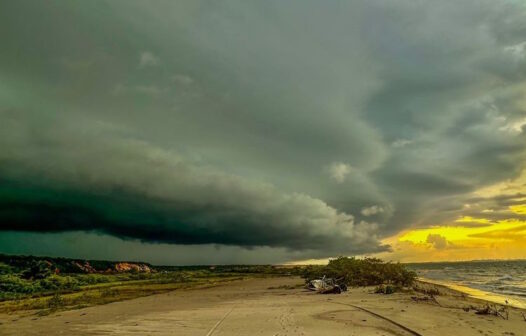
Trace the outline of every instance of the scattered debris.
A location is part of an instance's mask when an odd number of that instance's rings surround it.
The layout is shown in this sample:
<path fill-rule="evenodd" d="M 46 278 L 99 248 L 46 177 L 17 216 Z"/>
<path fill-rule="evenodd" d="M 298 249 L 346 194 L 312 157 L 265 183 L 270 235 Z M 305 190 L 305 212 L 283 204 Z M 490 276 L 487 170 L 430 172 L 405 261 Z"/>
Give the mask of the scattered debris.
<path fill-rule="evenodd" d="M 508 306 L 502 306 L 499 308 L 495 305 L 486 304 L 484 307 L 480 308 L 475 308 L 475 314 L 480 315 L 490 315 L 502 317 L 503 319 L 508 320 L 509 318 Z"/>
<path fill-rule="evenodd" d="M 411 299 L 416 302 L 432 302 L 438 305 L 438 306 L 442 306 L 441 305 L 438 301 L 435 296 L 431 295 L 428 295 L 424 296 L 411 296 Z"/>
<path fill-rule="evenodd" d="M 429 301 L 430 299 L 430 297 L 428 296 L 411 296 L 411 299 L 416 302 Z"/>
<path fill-rule="evenodd" d="M 340 294 L 344 291 L 347 291 L 347 286 L 341 280 L 339 281 L 336 279 L 331 278 L 327 278 L 324 276 L 320 279 L 311 280 L 307 285 L 307 289 L 323 294 Z"/>
<path fill-rule="evenodd" d="M 401 289 L 393 285 L 387 284 L 389 285 L 382 285 L 384 284 L 377 286 L 374 291 L 374 293 L 381 294 L 392 294 L 400 290 Z"/>
<path fill-rule="evenodd" d="M 413 290 L 417 292 L 431 296 L 438 296 L 441 294 L 439 290 L 435 287 L 431 287 L 431 288 L 423 286 L 419 286 L 418 284 L 414 286 L 413 285 Z M 429 284 L 425 284 L 426 286 Z"/>

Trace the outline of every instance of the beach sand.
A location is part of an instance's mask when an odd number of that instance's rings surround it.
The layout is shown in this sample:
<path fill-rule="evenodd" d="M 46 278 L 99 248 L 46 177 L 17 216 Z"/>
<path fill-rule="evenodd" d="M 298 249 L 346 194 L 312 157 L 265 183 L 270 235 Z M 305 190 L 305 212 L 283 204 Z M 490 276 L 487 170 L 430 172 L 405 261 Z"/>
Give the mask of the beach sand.
<path fill-rule="evenodd" d="M 497 316 L 477 315 L 471 308 L 468 312 L 463 309 L 472 306 L 482 306 L 484 302 L 443 287 L 431 284 L 420 284 L 421 288 L 438 288 L 441 292 L 436 301 L 416 301 L 410 297 L 425 297 L 420 293 L 371 294 L 372 288 L 354 288 L 341 295 L 321 295 L 299 287 L 303 282 L 300 278 L 265 278 L 242 280 L 211 288 L 178 291 L 76 310 L 64 311 L 41 317 L 34 315 L 0 315 L 0 335 L 178 335 L 182 336 L 241 335 L 348 335 L 365 336 L 396 335 L 400 336 L 413 335 L 526 335 L 526 324 L 519 309 L 509 308 L 509 321 Z"/>

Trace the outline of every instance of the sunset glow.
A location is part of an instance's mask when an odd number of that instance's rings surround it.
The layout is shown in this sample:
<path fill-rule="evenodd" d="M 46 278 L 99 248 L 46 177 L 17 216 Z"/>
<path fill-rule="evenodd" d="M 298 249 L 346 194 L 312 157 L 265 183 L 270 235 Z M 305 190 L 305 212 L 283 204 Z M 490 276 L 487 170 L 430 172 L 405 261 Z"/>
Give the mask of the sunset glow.
<path fill-rule="evenodd" d="M 378 254 L 382 257 L 407 262 L 432 261 L 463 260 L 494 259 L 518 259 L 526 257 L 526 221 L 514 219 L 499 220 L 493 224 L 483 225 L 479 227 L 447 226 L 436 226 L 420 229 L 408 230 L 382 241 L 392 247 L 392 252 Z M 489 223 L 489 219 L 477 219 L 477 222 Z"/>

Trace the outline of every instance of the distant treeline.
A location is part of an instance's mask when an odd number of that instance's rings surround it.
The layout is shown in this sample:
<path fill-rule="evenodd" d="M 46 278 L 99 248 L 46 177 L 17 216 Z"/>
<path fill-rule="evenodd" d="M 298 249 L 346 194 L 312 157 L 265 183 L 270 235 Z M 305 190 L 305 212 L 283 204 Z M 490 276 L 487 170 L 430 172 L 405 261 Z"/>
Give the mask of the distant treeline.
<path fill-rule="evenodd" d="M 227 265 L 211 266 L 207 265 L 195 266 L 154 266 L 150 264 L 141 262 L 126 262 L 27 256 L 0 255 L 0 301 L 30 297 L 49 295 L 53 293 L 68 293 L 80 291 L 90 286 L 106 284 L 110 286 L 115 283 L 135 281 L 160 284 L 177 283 L 187 283 L 202 279 L 218 279 L 238 276 L 242 277 L 253 275 L 299 275 L 302 271 L 300 267 L 285 267 L 269 265 Z"/>
<path fill-rule="evenodd" d="M 110 271 L 114 271 L 116 265 L 121 263 L 143 265 L 153 268 L 150 264 L 142 262 L 126 261 L 122 262 L 99 260 L 69 259 L 71 258 L 53 257 L 30 256 L 10 255 L 0 254 L 0 274 L 5 273 L 7 268 L 12 273 L 19 273 L 36 266 L 50 270 L 51 272 L 64 273 L 81 273 L 92 273 Z"/>
<path fill-rule="evenodd" d="M 157 272 L 193 271 L 202 270 L 207 270 L 214 273 L 255 273 L 278 274 L 299 274 L 301 266 L 289 267 L 270 265 L 203 265 L 181 266 L 156 266 L 149 263 L 134 261 L 117 261 L 76 259 L 58 257 L 26 256 L 0 254 L 0 274 L 15 273 L 22 273 L 36 267 L 47 269 L 51 272 L 73 274 L 100 273 L 123 272 L 116 269 L 116 265 L 124 265 L 122 264 L 147 266 L 150 271 Z M 136 269 L 129 269 L 133 272 Z M 27 272 L 28 276 L 32 272 Z"/>

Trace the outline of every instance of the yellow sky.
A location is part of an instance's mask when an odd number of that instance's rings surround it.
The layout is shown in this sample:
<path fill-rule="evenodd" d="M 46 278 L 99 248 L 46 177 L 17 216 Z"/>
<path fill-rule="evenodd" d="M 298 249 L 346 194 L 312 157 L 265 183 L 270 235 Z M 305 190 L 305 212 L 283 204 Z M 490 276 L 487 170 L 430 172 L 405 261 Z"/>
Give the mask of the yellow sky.
<path fill-rule="evenodd" d="M 386 260 L 406 262 L 453 261 L 487 259 L 521 259 L 526 258 L 526 221 L 514 220 L 502 220 L 492 224 L 485 223 L 489 220 L 482 218 L 471 218 L 470 223 L 477 223 L 481 225 L 468 227 L 458 226 L 437 226 L 421 229 L 408 230 L 383 240 L 382 242 L 391 246 L 392 251 L 379 253 L 373 256 Z M 298 264 L 313 264 L 326 263 L 328 259 L 313 260 L 298 261 Z M 460 225 L 468 219 L 464 217 L 455 222 Z"/>
<path fill-rule="evenodd" d="M 392 247 L 392 251 L 376 254 L 380 258 L 405 262 L 474 260 L 479 259 L 513 259 L 526 258 L 526 220 L 520 216 L 526 215 L 526 199 L 517 198 L 522 204 L 513 204 L 506 208 L 481 210 L 479 217 L 462 216 L 452 222 L 424 228 L 406 230 L 382 241 Z M 524 171 L 520 177 L 512 181 L 507 181 L 473 192 L 475 196 L 489 199 L 498 196 L 524 194 L 524 188 L 526 180 L 526 175 Z M 484 217 L 496 211 L 505 214 L 504 219 L 494 220 Z"/>
<path fill-rule="evenodd" d="M 380 258 L 405 262 L 473 260 L 478 259 L 509 259 L 526 258 L 526 221 L 510 219 L 499 221 L 493 224 L 480 223 L 480 226 L 465 227 L 461 226 L 437 226 L 423 229 L 409 230 L 388 238 L 382 241 L 392 247 L 392 251 L 378 254 Z M 477 218 L 476 221 L 487 221 L 483 218 Z"/>
<path fill-rule="evenodd" d="M 521 196 L 525 194 L 524 186 L 526 186 L 526 170 L 516 180 L 506 181 L 475 191 L 473 195 L 480 198 L 490 199 L 500 196 L 515 196 L 514 201 L 520 203 L 493 209 L 482 209 L 478 217 L 461 216 L 451 221 L 423 228 L 415 228 L 406 230 L 382 240 L 384 244 L 391 246 L 391 251 L 379 253 L 372 256 L 388 260 L 406 262 L 453 261 L 487 259 L 526 259 L 526 198 Z M 326 263 L 328 259 L 298 261 L 299 264 L 318 263 Z M 492 215 L 498 212 L 501 216 L 499 220 L 491 219 Z M 466 209 L 472 208 L 470 204 L 466 204 Z"/>

